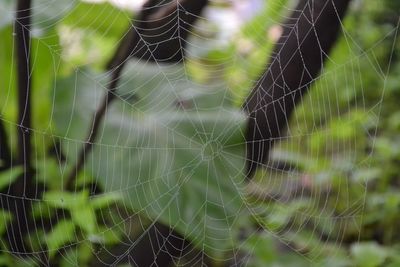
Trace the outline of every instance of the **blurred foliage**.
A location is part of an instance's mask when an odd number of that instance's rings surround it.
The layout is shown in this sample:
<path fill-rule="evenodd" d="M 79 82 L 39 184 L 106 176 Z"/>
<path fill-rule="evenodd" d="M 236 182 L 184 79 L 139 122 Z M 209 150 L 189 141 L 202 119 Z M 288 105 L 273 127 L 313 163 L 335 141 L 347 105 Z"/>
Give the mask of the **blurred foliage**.
<path fill-rule="evenodd" d="M 46 249 L 51 259 L 61 266 L 86 266 L 96 258 L 98 249 L 111 248 L 127 237 L 133 239 L 145 226 L 137 216 L 151 222 L 158 220 L 173 226 L 217 261 L 235 257 L 247 266 L 354 266 L 365 267 L 400 266 L 400 233 L 397 224 L 400 219 L 400 134 L 400 115 L 398 100 L 400 96 L 400 43 L 397 37 L 400 2 L 391 0 L 379 1 L 353 0 L 351 9 L 344 22 L 343 35 L 327 61 L 323 72 L 296 110 L 286 134 L 276 145 L 265 170 L 259 172 L 254 182 L 245 187 L 243 183 L 243 115 L 239 110 L 240 105 L 264 69 L 274 44 L 280 33 L 280 25 L 295 1 L 270 0 L 223 45 L 214 38 L 220 29 L 211 22 L 199 20 L 208 30 L 194 30 L 207 41 L 207 46 L 198 45 L 198 51 L 181 66 L 166 66 L 133 61 L 126 67 L 116 101 L 109 109 L 94 150 L 88 158 L 85 170 L 79 175 L 76 193 L 63 191 L 65 172 L 69 170 L 82 144 L 94 111 L 105 91 L 109 78 L 105 65 L 131 21 L 131 12 L 119 9 L 107 3 L 91 3 L 76 1 L 34 0 L 32 35 L 33 75 L 33 140 L 35 155 L 36 180 L 45 185 L 46 193 L 33 205 L 32 220 L 47 220 L 52 228 L 31 233 L 26 238 L 33 251 Z M 0 19 L 0 117 L 5 123 L 14 151 L 16 143 L 16 68 L 14 60 L 12 19 L 15 1 L 3 0 L 0 4 L 2 15 Z M 0 266 L 36 266 L 35 258 L 17 259 L 9 253 L 6 243 L 0 239 Z M 16 167 L 0 173 L 0 189 L 5 190 L 22 172 Z M 13 215 L 0 209 L 0 235 L 4 234 Z M 55 160 L 49 150 L 60 141 L 66 160 Z M 102 193 L 94 196 L 88 191 L 98 181 Z M 230 4 L 217 4 L 217 8 L 230 9 Z"/>
<path fill-rule="evenodd" d="M 262 260 L 265 253 L 259 248 L 255 253 L 256 257 L 251 260 L 253 266 L 298 266 L 305 260 L 304 266 L 358 266 L 362 267 L 399 266 L 400 233 L 396 224 L 400 220 L 399 167 L 399 120 L 398 103 L 400 88 L 399 78 L 400 63 L 399 59 L 400 45 L 398 38 L 398 24 L 400 4 L 396 1 L 361 1 L 353 1 L 351 10 L 344 21 L 344 33 L 326 64 L 324 71 L 296 111 L 286 134 L 276 146 L 268 163 L 268 169 L 258 173 L 257 190 L 251 201 L 257 223 L 262 225 L 266 233 L 249 239 L 250 244 L 258 242 L 264 246 L 277 251 L 273 258 Z M 269 201 L 262 200 L 259 191 L 268 191 L 274 197 Z"/>

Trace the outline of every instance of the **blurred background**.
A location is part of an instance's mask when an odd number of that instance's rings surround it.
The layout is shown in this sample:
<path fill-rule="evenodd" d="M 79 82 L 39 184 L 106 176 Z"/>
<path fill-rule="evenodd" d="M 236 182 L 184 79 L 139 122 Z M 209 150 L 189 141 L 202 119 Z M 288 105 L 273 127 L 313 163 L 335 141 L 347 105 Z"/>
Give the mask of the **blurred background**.
<path fill-rule="evenodd" d="M 275 143 L 268 161 L 248 184 L 244 179 L 244 132 L 245 118 L 241 111 L 241 105 L 265 70 L 275 44 L 282 35 L 282 24 L 296 6 L 296 0 L 212 0 L 191 28 L 185 49 L 185 60 L 170 64 L 132 59 L 125 68 L 115 102 L 108 108 L 102 130 L 93 145 L 93 152 L 87 153 L 86 168 L 76 176 L 77 185 L 71 191 L 64 190 L 68 171 L 78 159 L 93 114 L 109 84 L 110 72 L 106 67 L 130 25 L 140 21 L 138 14 L 146 1 L 114 0 L 63 1 L 33 0 L 31 13 L 32 123 L 31 127 L 33 178 L 44 190 L 29 200 L 28 224 L 35 224 L 22 237 L 30 254 L 15 254 L 7 235 L 14 218 L 11 210 L 3 205 L 0 214 L 0 266 L 41 266 L 43 259 L 34 253 L 42 251 L 49 266 L 92 266 L 128 264 L 116 256 L 129 254 L 131 247 L 138 248 L 139 237 L 158 221 L 176 231 L 167 235 L 183 235 L 193 247 L 169 266 L 315 266 L 358 266 L 363 267 L 400 266 L 400 112 L 400 42 L 398 37 L 400 1 L 388 0 L 377 1 L 353 0 L 341 26 L 340 36 L 324 65 L 322 72 L 295 110 L 285 132 Z M 18 140 L 17 67 L 15 61 L 15 0 L 0 0 L 0 119 L 4 125 L 12 158 L 17 154 Z M 9 187 L 24 172 L 17 163 L 7 166 L 3 160 L 0 175 L 0 189 L 5 198 L 14 196 Z"/>

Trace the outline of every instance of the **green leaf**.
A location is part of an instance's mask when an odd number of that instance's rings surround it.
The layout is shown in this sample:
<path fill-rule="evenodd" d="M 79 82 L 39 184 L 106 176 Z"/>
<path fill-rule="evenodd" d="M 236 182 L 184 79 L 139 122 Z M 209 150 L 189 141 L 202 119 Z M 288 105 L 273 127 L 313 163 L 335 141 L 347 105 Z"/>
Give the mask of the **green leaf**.
<path fill-rule="evenodd" d="M 48 204 L 50 203 L 46 201 L 41 201 L 39 202 L 35 202 L 32 207 L 31 216 L 35 219 L 49 219 L 53 217 L 56 210 L 55 211 L 54 206 Z"/>
<path fill-rule="evenodd" d="M 80 206 L 74 206 L 74 207 L 70 209 L 72 219 L 75 224 L 85 231 L 86 234 L 93 234 L 95 230 L 96 226 L 96 218 L 93 210 L 91 206 L 87 204 L 86 205 Z"/>
<path fill-rule="evenodd" d="M 89 236 L 88 239 L 93 243 L 100 243 L 104 245 L 110 245 L 119 244 L 124 235 L 121 230 L 117 227 L 104 227 L 99 226 L 98 232 L 94 235 Z"/>
<path fill-rule="evenodd" d="M 243 206 L 240 189 L 244 179 L 244 143 L 242 130 L 245 122 L 245 116 L 238 110 L 232 108 L 228 91 L 224 88 L 202 87 L 185 78 L 183 68 L 167 66 L 145 65 L 139 62 L 132 62 L 125 70 L 117 100 L 109 106 L 105 121 L 100 128 L 101 136 L 95 142 L 92 154 L 87 156 L 86 169 L 100 180 L 107 193 L 117 192 L 123 195 L 124 202 L 136 211 L 140 212 L 154 220 L 158 219 L 168 225 L 173 225 L 177 231 L 193 240 L 196 244 L 215 254 L 232 245 L 231 237 L 237 234 L 237 219 Z M 54 114 L 59 134 L 70 139 L 64 143 L 66 155 L 71 162 L 75 161 L 77 153 L 83 141 L 94 111 L 105 91 L 104 85 L 109 79 L 104 75 L 97 75 L 80 68 L 72 77 L 59 81 L 55 93 L 56 108 Z"/>
<path fill-rule="evenodd" d="M 5 124 L 8 121 L 14 121 L 16 114 L 17 109 L 15 103 L 10 99 L 15 99 L 16 95 L 16 90 L 13 89 L 16 85 L 15 77 L 16 73 L 15 68 L 13 53 L 14 49 L 13 40 L 13 29 L 12 25 L 9 25 L 0 29 L 0 51 L 2 51 L 0 54 L 0 71 L 1 75 L 0 84 L 0 94 L 2 97 L 0 99 L 1 112 L 2 120 L 5 119 Z M 9 135 L 13 136 L 14 133 Z"/>
<path fill-rule="evenodd" d="M 50 206 L 57 208 L 61 208 L 66 209 L 70 212 L 72 221 L 78 226 L 87 234 L 93 234 L 96 228 L 96 217 L 94 212 L 94 208 L 90 205 L 89 200 L 89 195 L 88 191 L 84 191 L 75 193 L 68 192 L 54 191 L 50 191 L 43 194 L 43 200 Z M 98 205 L 103 203 L 99 201 Z M 111 200 L 109 198 L 105 200 Z"/>
<path fill-rule="evenodd" d="M 131 12 L 119 9 L 109 3 L 96 3 L 78 2 L 74 9 L 65 16 L 62 21 L 63 24 L 71 26 L 75 28 L 81 28 L 87 31 L 94 31 L 102 35 L 107 34 L 119 39 L 123 33 L 127 30 L 132 17 Z"/>
<path fill-rule="evenodd" d="M 90 266 L 91 264 L 90 265 L 91 259 L 93 262 L 93 257 L 95 248 L 88 242 L 83 242 L 74 247 L 72 247 L 64 252 L 62 257 L 60 259 L 60 267 L 82 266 Z"/>
<path fill-rule="evenodd" d="M 43 159 L 45 160 L 40 160 L 36 161 L 36 169 L 35 176 L 36 180 L 37 180 L 44 183 L 48 188 L 48 189 L 56 191 L 58 190 L 62 190 L 64 185 L 63 184 L 63 179 L 61 179 L 63 173 L 63 169 L 66 168 L 55 159 L 47 158 Z"/>
<path fill-rule="evenodd" d="M 272 236 L 272 235 L 268 234 L 266 232 L 254 235 L 247 239 L 244 244 L 244 249 L 250 252 L 257 261 L 259 261 L 259 265 L 263 264 L 272 263 L 276 260 L 277 256 L 277 252 L 276 245 Z"/>
<path fill-rule="evenodd" d="M 4 252 L 0 253 L 0 266 L 4 266 L 23 267 L 33 267 L 40 266 L 36 261 L 34 258 L 25 258 L 19 257 L 8 252 Z"/>
<path fill-rule="evenodd" d="M 33 114 L 33 122 L 36 129 L 42 131 L 48 131 L 51 124 L 51 120 L 53 97 L 51 89 L 55 80 L 57 72 L 61 65 L 60 54 L 61 47 L 58 35 L 54 29 L 52 30 L 48 30 L 47 34 L 41 38 L 32 38 L 32 49 L 35 56 L 32 60 L 33 80 L 32 87 L 34 91 L 32 95 L 33 107 L 35 108 Z M 43 135 L 39 135 L 41 138 L 36 138 L 39 143 L 34 145 L 37 147 L 37 151 L 42 151 L 44 146 L 43 142 L 47 142 L 52 145 L 54 144 L 52 139 L 48 138 L 43 139 Z M 60 1 L 52 1 L 56 3 Z"/>
<path fill-rule="evenodd" d="M 103 3 L 90 3 L 82 1 L 77 3 L 74 9 L 65 16 L 57 29 L 63 46 L 63 59 L 70 64 L 63 67 L 72 67 L 89 65 L 97 69 L 102 70 L 112 56 L 120 41 L 121 37 L 125 35 L 131 24 L 131 12 L 119 9 L 107 2 Z"/>
<path fill-rule="evenodd" d="M 362 267 L 375 267 L 379 266 L 384 262 L 388 255 L 388 253 L 385 248 L 373 242 L 367 242 L 363 243 L 358 243 L 351 245 L 351 253 L 354 260 L 357 266 Z"/>
<path fill-rule="evenodd" d="M 6 229 L 7 225 L 12 219 L 12 214 L 9 212 L 2 210 L 0 210 L 0 235 L 2 235 Z"/>
<path fill-rule="evenodd" d="M 105 208 L 122 200 L 122 196 L 119 193 L 115 192 L 111 192 L 109 193 L 98 195 L 95 196 L 90 199 L 90 203 L 91 207 L 95 210 Z"/>
<path fill-rule="evenodd" d="M 50 192 L 45 192 L 43 195 L 43 200 L 47 202 L 49 206 L 51 206 L 57 208 L 67 209 L 71 210 L 77 208 L 75 207 L 79 207 L 87 205 L 89 200 L 89 196 L 87 191 L 84 191 L 75 193 L 60 191 L 48 191 Z"/>
<path fill-rule="evenodd" d="M 6 187 L 11 185 L 19 176 L 23 174 L 23 168 L 20 166 L 16 166 L 18 167 L 12 167 L 12 168 L 5 171 L 0 172 L 0 190 L 4 189 Z"/>
<path fill-rule="evenodd" d="M 75 226 L 73 222 L 67 220 L 63 220 L 59 222 L 56 225 L 49 234 L 47 234 L 45 238 L 50 258 L 54 257 L 54 256 L 61 247 L 74 240 L 75 238 Z"/>
<path fill-rule="evenodd" d="M 32 26 L 32 34 L 35 36 L 40 36 L 40 37 L 44 35 L 48 32 L 53 30 L 59 20 L 60 20 L 75 6 L 77 1 L 65 1 L 43 0 L 36 0 L 32 2 L 32 18 L 33 22 Z"/>

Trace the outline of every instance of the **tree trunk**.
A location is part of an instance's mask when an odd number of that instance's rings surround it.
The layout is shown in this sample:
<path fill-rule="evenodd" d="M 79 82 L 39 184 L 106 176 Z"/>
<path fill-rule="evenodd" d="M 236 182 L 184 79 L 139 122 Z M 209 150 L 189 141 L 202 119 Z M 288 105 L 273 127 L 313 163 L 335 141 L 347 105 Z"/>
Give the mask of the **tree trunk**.
<path fill-rule="evenodd" d="M 282 132 L 288 124 L 291 115 L 296 105 L 301 99 L 323 68 L 324 62 L 336 41 L 342 25 L 341 21 L 348 7 L 350 0 L 301 0 L 283 26 L 283 32 L 274 50 L 266 71 L 257 83 L 244 105 L 244 109 L 248 112 L 249 116 L 246 137 L 248 178 L 252 177 L 256 169 L 264 164 L 268 158 L 269 152 L 275 140 L 282 136 Z"/>

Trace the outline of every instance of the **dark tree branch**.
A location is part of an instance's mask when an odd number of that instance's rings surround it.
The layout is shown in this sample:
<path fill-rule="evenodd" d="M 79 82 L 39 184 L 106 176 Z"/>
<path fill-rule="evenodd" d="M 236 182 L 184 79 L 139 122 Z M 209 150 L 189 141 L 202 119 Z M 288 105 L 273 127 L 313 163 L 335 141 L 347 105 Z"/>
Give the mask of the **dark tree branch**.
<path fill-rule="evenodd" d="M 7 194 L 1 194 L 1 207 L 9 210 L 13 215 L 13 222 L 7 227 L 6 237 L 11 251 L 17 254 L 29 252 L 29 249 L 25 246 L 24 241 L 25 234 L 28 233 L 30 223 L 29 219 L 30 203 L 29 199 L 33 198 L 36 192 L 36 188 L 32 182 L 33 172 L 31 157 L 31 135 L 30 131 L 31 127 L 31 62 L 30 58 L 31 48 L 30 28 L 31 22 L 31 0 L 17 0 L 16 17 L 14 26 L 15 34 L 16 57 L 18 72 L 17 78 L 18 100 L 18 123 L 17 164 L 23 166 L 24 171 L 14 184 L 10 185 Z"/>
<path fill-rule="evenodd" d="M 184 50 L 188 36 L 193 25 L 209 1 L 207 0 L 148 0 L 135 20 L 135 26 L 129 28 L 126 35 L 120 43 L 117 49 L 118 56 L 112 58 L 108 65 L 108 69 L 114 68 L 121 64 L 126 58 L 133 57 L 146 61 L 169 62 L 169 63 L 178 62 L 184 59 Z"/>
<path fill-rule="evenodd" d="M 67 179 L 67 189 L 72 189 L 75 183 L 76 177 L 85 164 L 85 157 L 92 149 L 92 145 L 96 138 L 108 105 L 115 99 L 115 91 L 118 85 L 123 67 L 130 57 L 135 57 L 142 60 L 149 61 L 176 62 L 182 60 L 184 56 L 182 45 L 187 39 L 190 28 L 209 0 L 189 0 L 175 1 L 149 0 L 143 7 L 136 20 L 138 22 L 130 28 L 118 47 L 107 68 L 112 73 L 112 79 L 107 89 L 108 90 L 100 105 L 94 115 L 84 148 L 80 152 L 76 163 Z M 148 230 L 143 238 L 134 248 L 130 248 L 125 258 L 140 267 L 155 266 L 169 266 L 173 261 L 181 256 L 185 248 L 191 247 L 190 243 L 169 227 L 157 223 Z"/>
<path fill-rule="evenodd" d="M 244 104 L 244 108 L 249 114 L 249 119 L 246 138 L 247 148 L 247 157 L 248 177 L 251 178 L 257 168 L 266 162 L 273 141 L 281 136 L 296 105 L 313 82 L 318 76 L 329 53 L 338 38 L 341 27 L 341 21 L 348 7 L 350 0 L 301 0 L 283 27 L 283 32 L 274 50 L 272 59 L 268 66 L 267 70 L 261 78 Z"/>
<path fill-rule="evenodd" d="M 111 81 L 107 87 L 107 91 L 93 117 L 92 121 L 90 125 L 91 126 L 89 131 L 84 145 L 82 149 L 79 153 L 76 163 L 71 171 L 67 177 L 67 181 L 66 188 L 72 191 L 76 178 L 76 177 L 81 170 L 84 166 L 85 162 L 85 157 L 92 149 L 93 143 L 97 137 L 100 126 L 101 123 L 107 110 L 108 105 L 114 100 L 116 96 L 115 92 L 119 81 L 121 76 L 122 69 L 126 61 L 125 61 L 116 68 L 112 70 L 112 76 Z"/>
<path fill-rule="evenodd" d="M 188 29 L 185 25 L 192 25 L 208 2 L 208 0 L 184 0 L 178 1 L 150 0 L 145 3 L 137 19 L 138 23 L 129 29 L 109 63 L 108 68 L 111 73 L 112 79 L 107 88 L 107 92 L 100 105 L 94 115 L 92 123 L 83 148 L 79 153 L 76 163 L 67 179 L 66 185 L 67 189 L 72 189 L 74 185 L 76 177 L 85 164 L 85 157 L 92 149 L 92 145 L 97 136 L 101 122 L 106 112 L 108 105 L 115 99 L 115 91 L 118 85 L 123 67 L 130 57 L 133 56 L 140 58 L 141 60 L 168 61 L 173 58 L 179 61 L 177 55 L 182 58 L 184 53 L 177 53 L 182 51 L 180 39 L 184 42 L 188 35 Z M 172 16 L 175 12 L 178 7 L 179 15 Z"/>
<path fill-rule="evenodd" d="M 24 172 L 27 173 L 31 171 L 31 140 L 30 136 L 31 122 L 31 64 L 30 56 L 31 48 L 30 32 L 31 16 L 31 0 L 19 0 L 17 3 L 17 10 L 15 27 L 16 39 L 16 49 L 18 73 L 17 80 L 18 78 L 18 121 L 19 125 L 18 138 L 18 146 L 17 163 L 24 166 Z"/>

